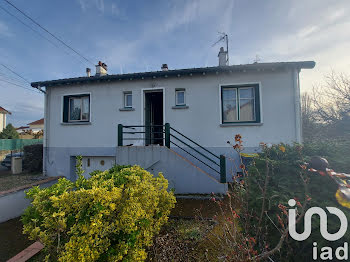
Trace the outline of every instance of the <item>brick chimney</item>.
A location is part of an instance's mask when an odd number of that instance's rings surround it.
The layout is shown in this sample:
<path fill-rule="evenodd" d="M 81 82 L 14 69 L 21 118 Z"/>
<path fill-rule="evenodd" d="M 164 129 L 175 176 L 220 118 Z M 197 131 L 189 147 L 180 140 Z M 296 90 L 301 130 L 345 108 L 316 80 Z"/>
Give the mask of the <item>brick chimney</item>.
<path fill-rule="evenodd" d="M 168 65 L 166 64 L 162 64 L 161 70 L 164 71 L 168 71 Z"/>
<path fill-rule="evenodd" d="M 107 66 L 106 64 L 101 62 L 100 60 L 98 63 L 98 65 L 96 65 L 96 76 L 102 76 L 107 75 Z"/>
<path fill-rule="evenodd" d="M 90 68 L 86 68 L 86 72 L 88 78 L 89 77 L 91 76 L 91 69 Z"/>

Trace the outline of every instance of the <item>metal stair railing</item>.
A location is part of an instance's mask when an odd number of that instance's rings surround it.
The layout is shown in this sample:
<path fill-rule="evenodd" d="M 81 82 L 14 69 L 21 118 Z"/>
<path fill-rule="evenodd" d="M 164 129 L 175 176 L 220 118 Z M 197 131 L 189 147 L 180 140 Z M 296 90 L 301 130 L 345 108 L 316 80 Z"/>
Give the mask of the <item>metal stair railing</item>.
<path fill-rule="evenodd" d="M 169 123 L 164 124 L 166 125 L 126 125 L 118 124 L 118 146 L 123 146 L 123 140 L 146 140 L 152 141 L 152 139 L 163 140 L 163 145 L 170 148 L 172 144 L 203 164 L 210 169 L 220 175 L 220 183 L 226 183 L 226 157 L 223 155 L 218 156 L 183 134 L 177 130 L 171 127 Z M 149 135 L 149 137 L 143 136 L 145 137 L 129 138 L 124 137 L 124 134 L 144 134 Z M 162 138 L 154 138 L 153 135 L 156 134 L 163 134 Z M 185 145 L 186 149 L 181 146 L 176 142 L 179 142 Z M 135 132 L 136 128 L 143 128 L 143 131 L 136 131 Z M 154 131 L 154 128 L 160 129 L 160 126 L 162 131 Z M 192 152 L 188 152 L 191 150 L 198 154 L 197 156 Z M 130 129 L 133 131 L 124 131 L 124 129 Z M 190 143 L 195 145 L 195 146 L 190 145 Z M 195 148 L 197 145 L 198 149 Z"/>

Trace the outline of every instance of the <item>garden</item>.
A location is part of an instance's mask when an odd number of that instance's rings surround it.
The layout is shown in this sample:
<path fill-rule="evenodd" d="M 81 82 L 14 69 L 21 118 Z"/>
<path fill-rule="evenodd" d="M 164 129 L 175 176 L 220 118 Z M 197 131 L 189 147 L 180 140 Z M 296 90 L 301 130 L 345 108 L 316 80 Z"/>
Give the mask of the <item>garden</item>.
<path fill-rule="evenodd" d="M 210 199 L 175 199 L 173 192 L 169 190 L 167 181 L 160 173 L 157 177 L 137 166 L 116 166 L 104 172 L 98 171 L 91 173 L 91 178 L 87 179 L 82 176 L 81 160 L 78 156 L 76 171 L 79 178 L 74 183 L 64 178 L 52 186 L 44 189 L 35 186 L 27 192 L 27 197 L 32 200 L 32 204 L 22 216 L 23 232 L 31 241 L 39 241 L 45 245 L 44 249 L 28 261 L 307 261 L 311 257 L 312 245 L 315 241 L 320 245 L 330 245 L 320 234 L 320 222 L 317 217 L 313 217 L 311 241 L 298 242 L 287 236 L 288 221 L 287 208 L 289 199 L 296 199 L 298 216 L 302 217 L 308 207 L 315 206 L 323 207 L 332 206 L 340 208 L 350 220 L 349 209 L 340 205 L 336 197 L 338 186 L 331 177 L 312 170 L 307 164 L 313 156 L 323 151 L 324 158 L 334 150 L 334 144 L 307 143 L 290 145 L 283 144 L 271 145 L 261 144 L 261 151 L 248 164 L 243 158 L 240 167 L 243 171 L 244 178 L 236 177 L 226 197 L 212 195 Z M 244 140 L 240 135 L 236 135 L 232 146 L 239 154 L 243 148 Z M 339 227 L 339 221 L 333 216 L 328 222 L 328 230 L 335 233 Z M 348 232 L 344 237 L 331 243 L 335 248 L 350 237 Z M 302 223 L 297 223 L 297 232 L 303 232 Z M 338 165 L 338 162 L 333 163 L 330 157 L 331 165 Z"/>

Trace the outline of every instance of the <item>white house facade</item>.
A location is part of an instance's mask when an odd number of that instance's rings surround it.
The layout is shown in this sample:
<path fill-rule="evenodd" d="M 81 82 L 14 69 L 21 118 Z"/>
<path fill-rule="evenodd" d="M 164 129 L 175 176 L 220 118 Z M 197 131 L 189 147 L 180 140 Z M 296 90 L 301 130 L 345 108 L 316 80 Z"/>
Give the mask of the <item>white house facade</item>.
<path fill-rule="evenodd" d="M 1 133 L 6 126 L 7 124 L 6 118 L 8 113 L 9 114 L 11 115 L 11 112 L 7 111 L 7 110 L 0 106 L 0 131 Z"/>
<path fill-rule="evenodd" d="M 252 64 L 173 70 L 168 70 L 165 64 L 161 71 L 129 74 L 106 75 L 107 67 L 103 64 L 97 65 L 97 74 L 93 76 L 31 83 L 34 88 L 45 88 L 44 172 L 50 176 L 62 175 L 73 180 L 76 178 L 74 173 L 75 157 L 81 154 L 84 158 L 84 167 L 88 173 L 96 169 L 102 170 L 110 167 L 114 164 L 139 164 L 154 172 L 162 171 L 179 193 L 197 193 L 224 192 L 227 188 L 225 183 L 231 179 L 235 166 L 226 159 L 226 179 L 222 180 L 222 167 L 219 175 L 211 170 L 211 164 L 196 151 L 189 156 L 189 142 L 185 144 L 175 138 L 184 135 L 195 143 L 193 148 L 198 150 L 200 145 L 211 153 L 200 151 L 211 158 L 215 154 L 237 159 L 237 155 L 227 141 L 233 142 L 235 134 L 241 134 L 246 153 L 258 150 L 260 142 L 271 143 L 284 143 L 301 142 L 300 86 L 299 73 L 301 69 L 314 68 L 315 62 L 309 61 L 302 62 L 256 63 Z M 167 144 L 164 128 L 167 122 L 171 128 L 169 139 L 171 154 L 166 149 Z M 199 170 L 203 171 L 203 176 L 211 176 L 198 183 L 201 174 L 195 174 Z M 213 178 L 219 182 L 214 186 L 208 181 Z M 123 136 L 118 135 L 118 124 L 123 132 Z M 192 170 L 191 165 L 199 169 Z"/>
<path fill-rule="evenodd" d="M 30 123 L 28 123 L 29 129 L 30 130 L 34 133 L 37 133 L 44 130 L 44 118 L 40 119 Z"/>

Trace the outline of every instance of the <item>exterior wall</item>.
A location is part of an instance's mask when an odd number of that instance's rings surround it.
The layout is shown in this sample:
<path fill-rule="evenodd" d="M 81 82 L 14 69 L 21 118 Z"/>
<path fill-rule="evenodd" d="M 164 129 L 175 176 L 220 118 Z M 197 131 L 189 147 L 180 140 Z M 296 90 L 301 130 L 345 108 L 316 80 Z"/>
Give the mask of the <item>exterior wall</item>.
<path fill-rule="evenodd" d="M 33 133 L 36 133 L 44 129 L 44 125 L 29 125 L 29 129 L 31 129 Z"/>
<path fill-rule="evenodd" d="M 45 152 L 45 163 L 48 175 L 52 176 L 61 175 L 67 176 L 72 168 L 71 157 L 78 155 L 89 156 L 112 156 L 116 154 L 117 136 L 117 125 L 143 125 L 143 111 L 141 107 L 143 96 L 143 89 L 164 88 L 164 119 L 173 127 L 202 145 L 216 152 L 226 153 L 231 152 L 231 147 L 225 142 L 234 140 L 234 135 L 238 133 L 242 135 L 246 150 L 251 151 L 257 148 L 260 142 L 271 143 L 290 143 L 297 140 L 295 100 L 295 76 L 291 70 L 286 71 L 222 74 L 216 75 L 194 76 L 183 76 L 176 78 L 145 80 L 136 80 L 84 85 L 72 85 L 59 87 L 47 88 L 47 102 L 45 116 L 45 140 L 44 144 L 47 148 Z M 219 86 L 227 84 L 243 84 L 246 83 L 260 83 L 261 111 L 262 123 L 253 125 L 232 125 L 224 126 L 220 125 L 221 115 Z M 70 124 L 62 123 L 63 101 L 63 95 L 91 93 L 91 124 Z M 185 88 L 187 109 L 175 109 L 175 88 Z M 132 91 L 134 111 L 119 111 L 123 106 L 123 95 L 124 91 Z"/>
<path fill-rule="evenodd" d="M 96 170 L 104 171 L 113 167 L 116 163 L 116 161 L 115 156 L 84 156 L 82 160 L 82 167 L 85 172 L 83 173 L 84 177 L 88 178 L 90 177 L 90 173 Z"/>
<path fill-rule="evenodd" d="M 125 165 L 139 165 L 150 172 L 155 175 L 162 173 L 169 183 L 169 189 L 174 189 L 175 194 L 209 194 L 213 193 L 218 194 L 225 194 L 227 191 L 227 184 L 221 184 L 218 177 L 214 177 L 204 172 L 193 165 L 189 161 L 173 151 L 165 147 L 156 146 L 138 147 L 118 147 L 116 160 L 118 164 Z"/>
<path fill-rule="evenodd" d="M 48 187 L 56 183 L 58 180 L 50 178 L 49 181 L 42 181 L 27 187 L 23 187 L 18 189 L 8 190 L 13 192 L 0 192 L 0 223 L 7 221 L 14 218 L 18 217 L 23 214 L 24 210 L 29 206 L 31 202 L 30 199 L 25 198 L 25 192 L 33 186 L 38 185 L 42 188 Z"/>
<path fill-rule="evenodd" d="M 0 132 L 4 131 L 3 130 L 6 126 L 6 114 L 2 113 L 0 113 Z"/>

